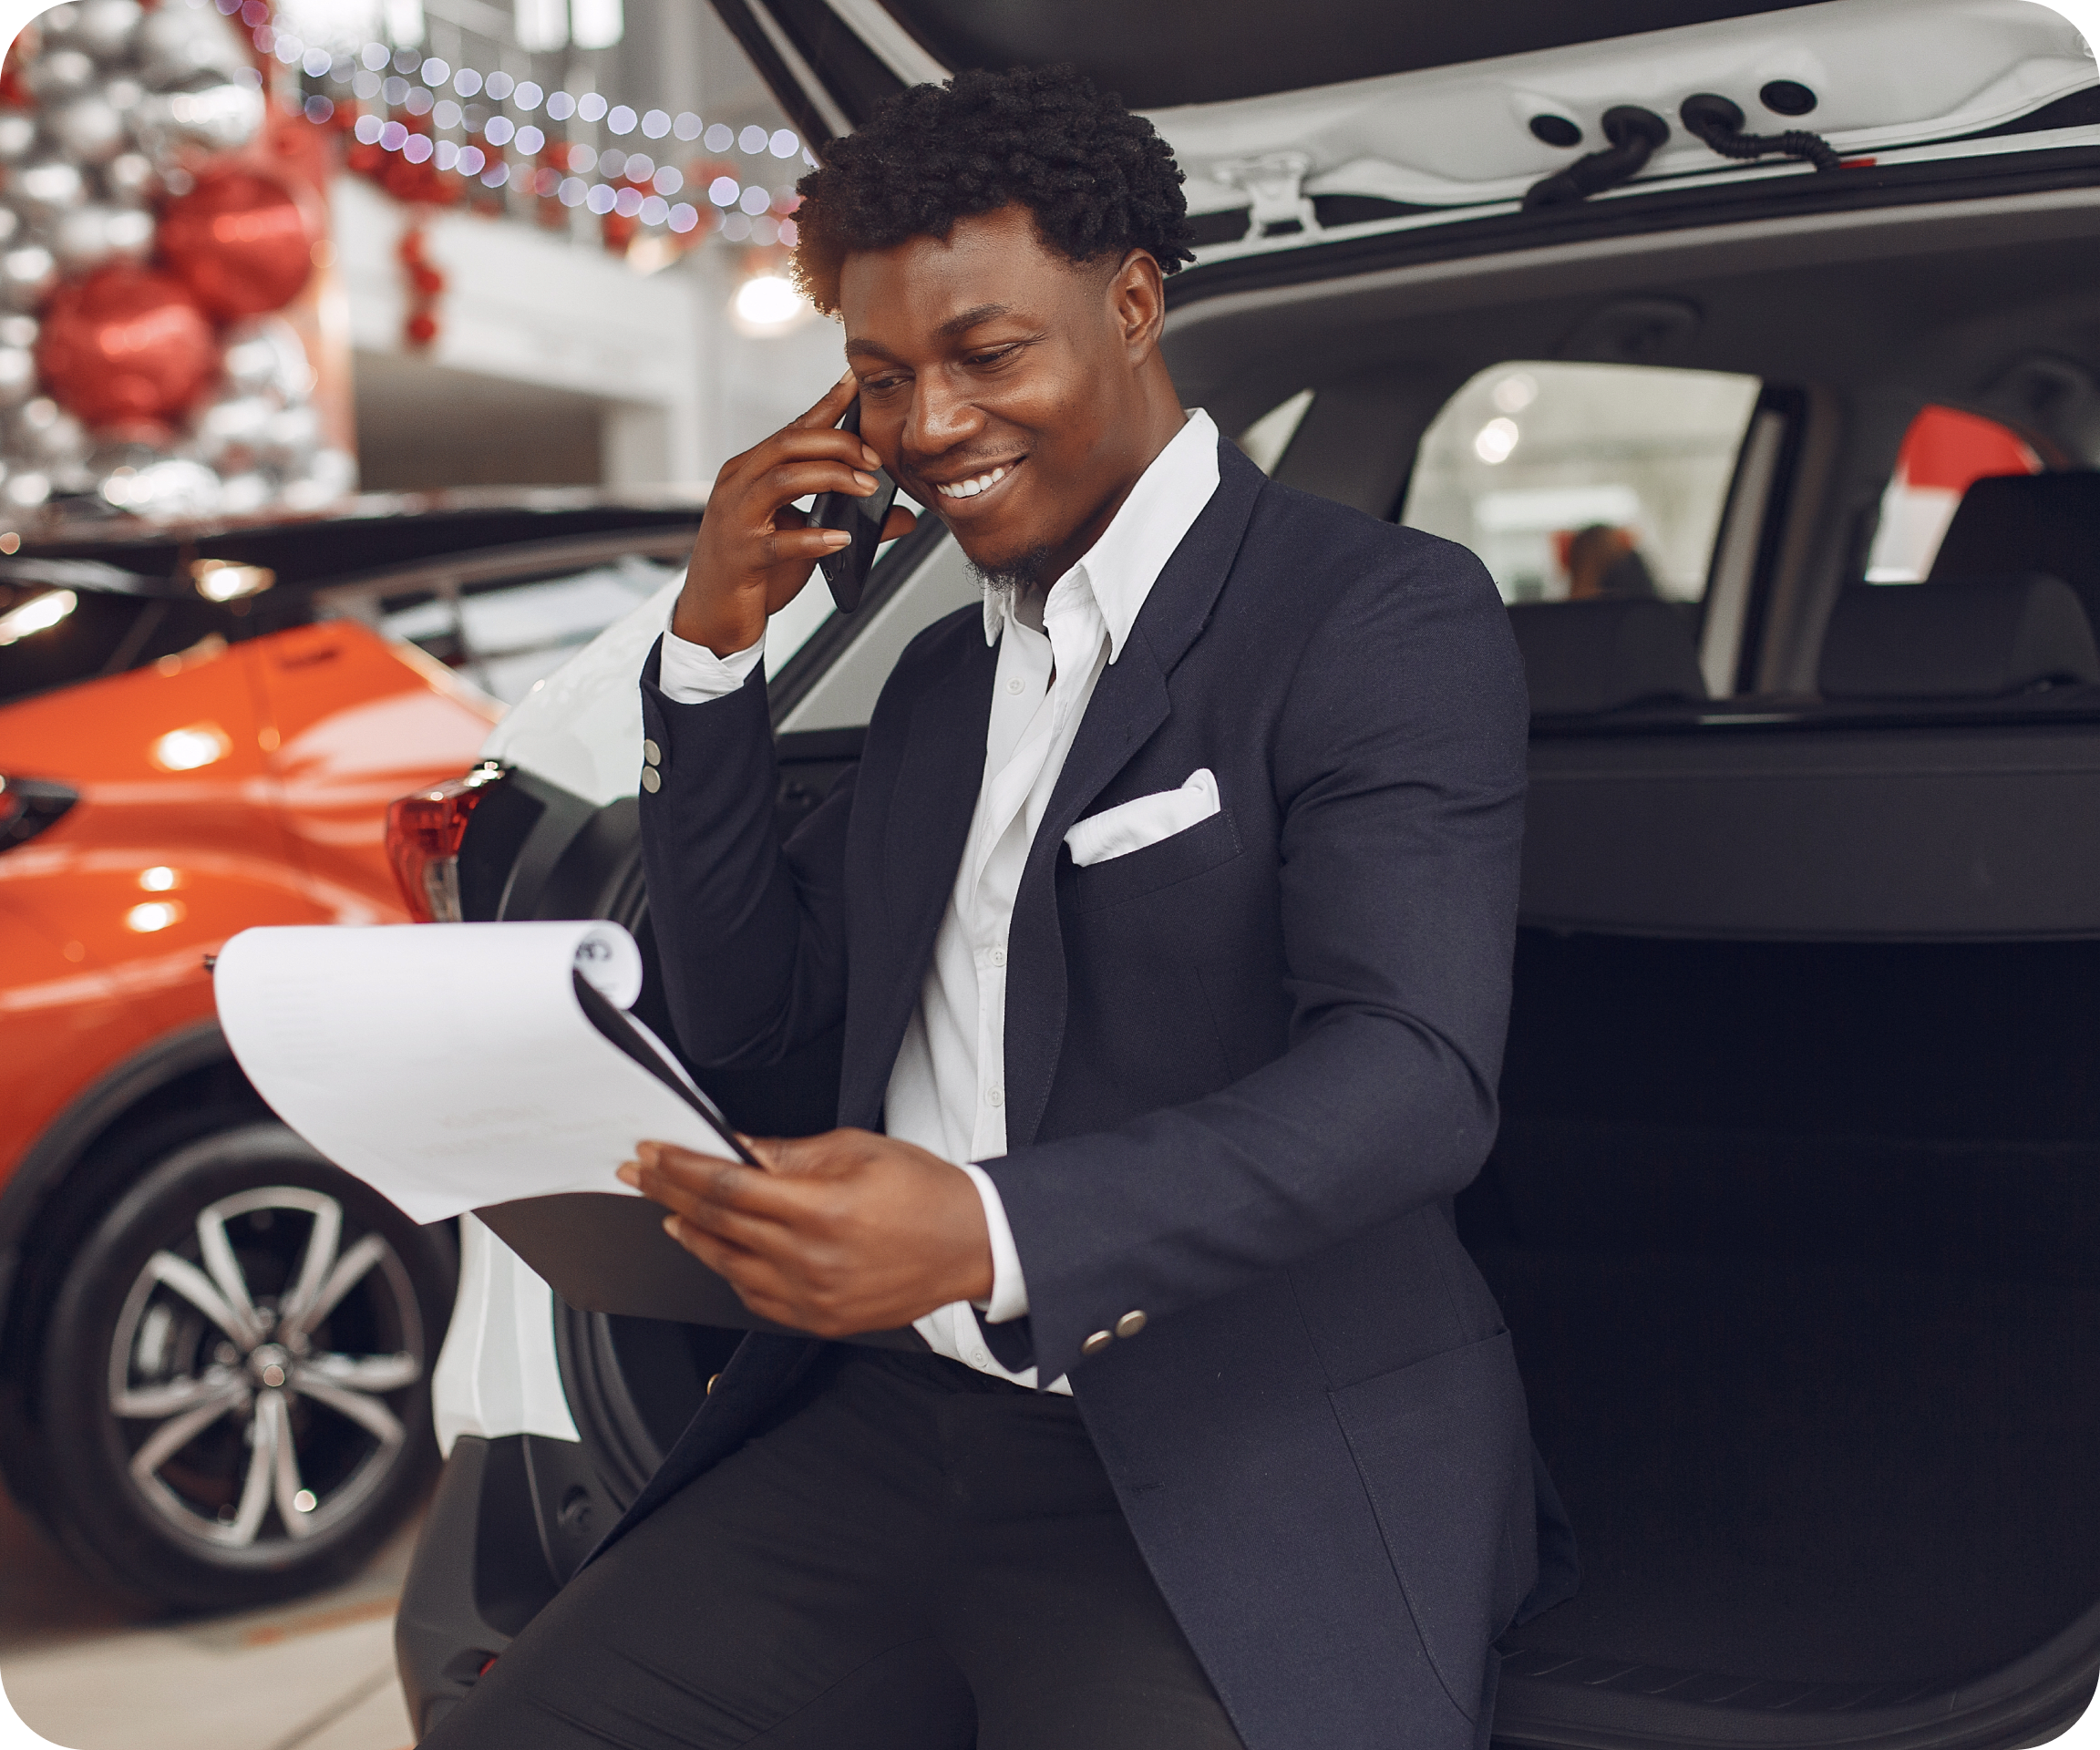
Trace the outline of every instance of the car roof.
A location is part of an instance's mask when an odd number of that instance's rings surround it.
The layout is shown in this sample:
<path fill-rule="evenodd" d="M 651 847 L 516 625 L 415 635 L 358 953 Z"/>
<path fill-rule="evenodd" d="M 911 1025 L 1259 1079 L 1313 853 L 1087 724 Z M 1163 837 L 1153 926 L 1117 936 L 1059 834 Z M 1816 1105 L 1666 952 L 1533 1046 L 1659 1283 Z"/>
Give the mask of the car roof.
<path fill-rule="evenodd" d="M 165 522 L 126 517 L 45 525 L 0 562 L 0 581 L 145 593 L 193 594 L 190 565 L 202 559 L 268 567 L 279 592 L 361 578 L 455 555 L 565 542 L 626 530 L 689 529 L 698 525 L 705 496 L 683 492 L 610 494 L 586 489 L 365 495 L 309 513 L 273 512 L 251 518 Z"/>

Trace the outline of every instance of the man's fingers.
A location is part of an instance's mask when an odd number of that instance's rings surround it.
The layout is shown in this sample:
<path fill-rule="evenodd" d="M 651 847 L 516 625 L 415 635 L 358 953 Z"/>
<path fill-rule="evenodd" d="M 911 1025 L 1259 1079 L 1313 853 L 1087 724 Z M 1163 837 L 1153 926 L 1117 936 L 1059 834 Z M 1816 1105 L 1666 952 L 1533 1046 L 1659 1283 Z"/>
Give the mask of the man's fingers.
<path fill-rule="evenodd" d="M 639 1189 L 654 1200 L 684 1211 L 705 1203 L 775 1220 L 789 1220 L 799 1208 L 798 1197 L 770 1173 L 744 1164 L 658 1142 L 644 1142 L 638 1147 Z"/>
<path fill-rule="evenodd" d="M 848 371 L 816 404 L 791 423 L 796 427 L 836 426 L 859 391 L 853 372 Z"/>
<path fill-rule="evenodd" d="M 836 490 L 858 497 L 870 496 L 877 488 L 874 475 L 841 460 L 825 458 L 783 461 L 769 470 L 759 487 L 760 502 L 770 501 L 775 510 L 806 495 Z"/>

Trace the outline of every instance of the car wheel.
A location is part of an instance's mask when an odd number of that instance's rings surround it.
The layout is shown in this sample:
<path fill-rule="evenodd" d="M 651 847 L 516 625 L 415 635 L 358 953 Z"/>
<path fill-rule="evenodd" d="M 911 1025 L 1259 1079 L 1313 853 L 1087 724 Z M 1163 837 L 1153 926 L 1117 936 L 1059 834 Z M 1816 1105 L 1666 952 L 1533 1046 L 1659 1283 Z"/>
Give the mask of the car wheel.
<path fill-rule="evenodd" d="M 443 1232 L 423 1230 L 316 1154 L 284 1126 L 246 1113 L 160 1156 L 87 1231 L 57 1289 L 36 1370 L 47 1518 L 76 1555 L 123 1586 L 185 1609 L 231 1609 L 293 1595 L 341 1576 L 371 1554 L 416 1503 L 437 1461 L 430 1424 L 429 1374 L 449 1312 L 457 1266 Z"/>

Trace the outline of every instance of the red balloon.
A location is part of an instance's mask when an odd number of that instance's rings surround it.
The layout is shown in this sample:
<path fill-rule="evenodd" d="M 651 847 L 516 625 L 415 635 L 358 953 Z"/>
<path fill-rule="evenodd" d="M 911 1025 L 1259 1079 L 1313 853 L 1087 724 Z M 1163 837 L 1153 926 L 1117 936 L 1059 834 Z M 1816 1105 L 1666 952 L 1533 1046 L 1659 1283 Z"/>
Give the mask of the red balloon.
<path fill-rule="evenodd" d="M 209 313 L 223 320 L 280 309 L 300 292 L 312 273 L 314 237 L 304 210 L 281 182 L 248 170 L 230 170 L 205 174 L 190 192 L 167 204 L 155 236 L 162 258 Z"/>
<path fill-rule="evenodd" d="M 89 426 L 168 418 L 179 415 L 217 376 L 221 359 L 213 326 L 182 283 L 164 273 L 126 264 L 111 264 L 57 288 L 45 307 L 35 355 L 39 376 L 51 396 Z"/>

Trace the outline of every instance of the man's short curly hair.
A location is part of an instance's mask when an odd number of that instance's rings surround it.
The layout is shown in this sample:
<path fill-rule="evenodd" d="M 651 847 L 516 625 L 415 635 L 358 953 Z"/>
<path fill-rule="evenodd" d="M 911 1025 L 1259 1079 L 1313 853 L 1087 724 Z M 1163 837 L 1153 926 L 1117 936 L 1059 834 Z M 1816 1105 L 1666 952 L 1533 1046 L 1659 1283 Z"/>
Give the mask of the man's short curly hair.
<path fill-rule="evenodd" d="M 820 311 L 836 313 L 842 263 L 849 253 L 890 249 L 919 235 L 945 239 L 957 220 L 1017 203 L 1028 209 L 1045 244 L 1081 263 L 1145 249 L 1167 273 L 1193 259 L 1180 170 L 1151 124 L 1071 67 L 962 72 L 945 85 L 912 87 L 888 100 L 867 125 L 827 147 L 826 163 L 799 180 L 796 279 Z"/>

